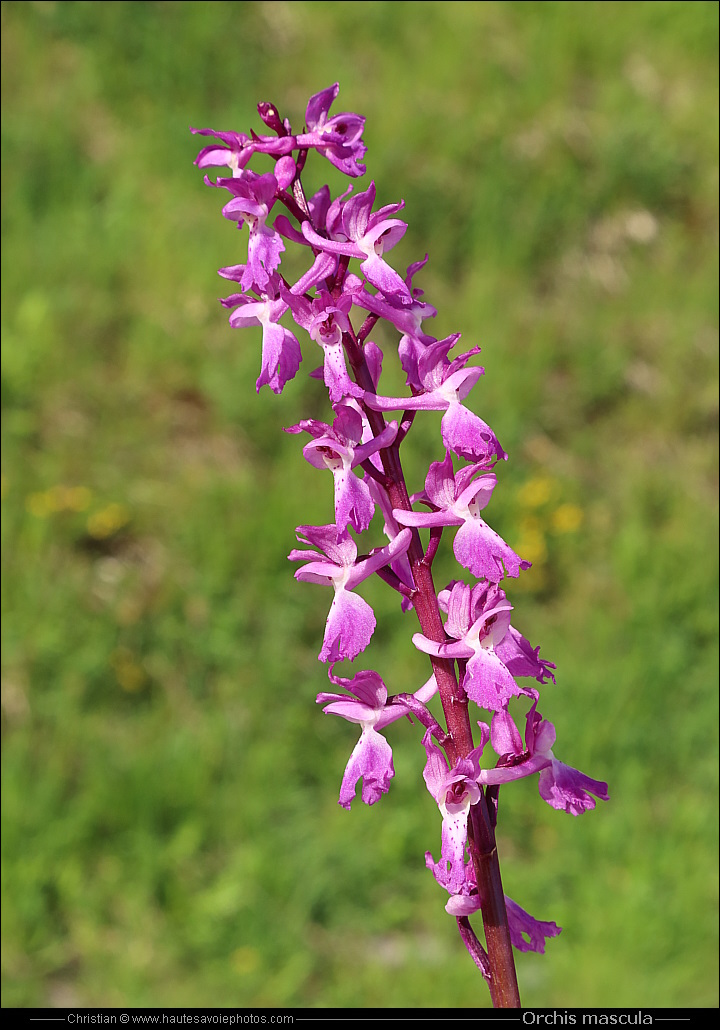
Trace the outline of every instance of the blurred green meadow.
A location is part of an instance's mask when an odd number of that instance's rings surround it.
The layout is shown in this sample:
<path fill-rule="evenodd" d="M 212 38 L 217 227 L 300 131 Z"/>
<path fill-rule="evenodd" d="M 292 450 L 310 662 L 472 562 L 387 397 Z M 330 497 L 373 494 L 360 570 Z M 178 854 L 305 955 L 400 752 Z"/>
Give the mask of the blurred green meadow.
<path fill-rule="evenodd" d="M 557 757 L 610 784 L 611 800 L 577 820 L 549 809 L 530 780 L 501 791 L 499 844 L 506 892 L 531 913 L 565 928 L 543 955 L 517 956 L 525 1006 L 712 1006 L 717 1005 L 717 4 L 708 2 L 140 3 L 2 3 L 2 89 L 3 989 L 4 1006 L 488 1006 L 490 1001 L 423 860 L 440 849 L 440 816 L 420 777 L 425 758 L 416 726 L 390 728 L 397 777 L 382 802 L 347 813 L 336 804 L 342 771 L 358 732 L 314 705 L 328 679 L 317 659 L 329 596 L 294 580 L 287 558 L 297 524 L 330 521 L 332 484 L 301 460 L 301 441 L 280 431 L 303 417 L 326 417 L 321 385 L 307 377 L 320 353 L 308 340 L 301 372 L 280 397 L 255 393 L 260 333 L 230 329 L 216 298 L 230 292 L 215 269 L 243 260 L 244 244 L 192 162 L 201 143 L 187 128 L 260 129 L 255 103 L 269 99 L 299 128 L 309 94 L 339 80 L 337 108 L 366 114 L 367 165 L 382 204 L 404 197 L 408 234 L 390 257 L 397 268 L 431 254 L 416 282 L 440 313 L 428 331 L 481 345 L 486 374 L 471 399 L 510 455 L 487 516 L 534 569 L 508 586 L 516 624 L 558 667 L 557 685 L 544 688 L 541 710 L 558 728 Z M 377 606 L 378 631 L 356 667 L 375 667 L 393 693 L 416 689 L 429 673 L 391 591 L 371 583 L 360 591 Z M 411 490 L 441 453 L 437 418 L 428 415 L 404 445 Z M 327 162 L 309 158 L 309 184 L 341 183 Z M 447 536 L 436 582 L 455 576 Z"/>

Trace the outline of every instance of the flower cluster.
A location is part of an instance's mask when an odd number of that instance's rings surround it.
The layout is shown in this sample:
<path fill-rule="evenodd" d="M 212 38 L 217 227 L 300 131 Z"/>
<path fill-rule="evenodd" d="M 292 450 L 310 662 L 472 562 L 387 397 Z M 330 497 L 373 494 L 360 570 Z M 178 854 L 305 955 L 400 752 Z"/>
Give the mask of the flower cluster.
<path fill-rule="evenodd" d="M 394 773 L 391 747 L 382 733 L 390 723 L 407 717 L 424 725 L 425 782 L 442 816 L 441 857 L 436 863 L 428 851 L 426 865 L 450 896 L 446 909 L 458 919 L 464 941 L 489 979 L 485 956 L 466 920 L 481 907 L 478 867 L 468 828 L 475 806 L 485 805 L 494 827 L 499 786 L 537 773 L 540 796 L 553 807 L 577 816 L 608 797 L 607 786 L 559 762 L 553 754 L 555 728 L 538 713 L 539 686 L 554 680 L 554 669 L 512 624 L 512 608 L 500 583 L 530 567 L 483 519 L 498 481 L 494 466 L 508 458 L 491 428 L 464 402 L 485 371 L 471 361 L 480 352 L 477 346 L 451 357 L 460 334 L 438 340 L 423 329 L 436 312 L 412 281 L 428 259 L 411 264 L 403 276 L 387 258 L 406 230 L 401 201 L 376 208 L 376 184 L 332 198 L 328 185 L 307 198 L 300 176 L 312 150 L 352 179 L 364 174 L 363 117 L 351 113 L 329 114 L 338 93 L 337 83 L 309 98 L 302 132 L 296 134 L 271 103 L 257 106 L 269 134 L 192 130 L 212 140 L 195 159 L 198 167 L 229 170 L 207 184 L 230 193 L 221 213 L 247 233 L 247 260 L 219 271 L 240 289 L 223 300 L 232 326 L 261 326 L 263 344 L 256 390 L 268 385 L 278 395 L 298 373 L 303 355 L 296 332 L 300 328 L 315 346 L 320 367 L 309 373 L 325 384 L 333 414 L 326 422 L 305 418 L 286 432 L 306 435 L 303 456 L 313 467 L 333 474 L 334 522 L 296 527 L 300 547 L 289 552 L 297 580 L 333 588 L 320 654 L 335 690 L 317 695 L 325 710 L 361 727 L 342 780 L 339 803 L 348 809 L 362 779 L 361 800 L 372 805 L 387 791 Z M 407 617 L 418 616 L 421 631 L 411 637 L 416 648 L 430 656 L 433 671 L 425 684 L 391 697 L 378 672 L 366 668 L 348 679 L 334 673 L 337 662 L 356 660 L 370 644 L 376 625 L 375 613 L 357 589 L 375 573 L 400 594 Z M 423 489 L 411 496 L 405 482 L 399 450 L 419 411 L 442 411 L 437 459 L 429 466 Z M 396 330 L 398 359 L 406 378 L 407 394 L 387 397 L 380 388 L 383 353 L 369 337 L 379 320 Z M 506 898 L 509 938 L 518 949 L 543 951 L 545 939 L 561 932 L 553 922 L 539 922 Z M 460 578 L 436 593 L 430 570 L 444 530 L 452 530 L 455 559 L 475 579 L 469 584 Z M 305 272 L 293 283 L 282 274 L 282 256 L 289 245 L 305 255 Z M 467 711 L 468 700 L 488 714 L 475 747 Z M 384 540 L 359 550 L 355 538 L 370 532 L 377 514 L 381 515 Z M 509 709 L 512 698 L 527 699 L 524 740 Z M 439 691 L 447 726 L 442 728 L 426 705 Z M 420 530 L 430 530 L 427 545 L 421 541 Z M 272 170 L 251 170 L 253 160 Z"/>

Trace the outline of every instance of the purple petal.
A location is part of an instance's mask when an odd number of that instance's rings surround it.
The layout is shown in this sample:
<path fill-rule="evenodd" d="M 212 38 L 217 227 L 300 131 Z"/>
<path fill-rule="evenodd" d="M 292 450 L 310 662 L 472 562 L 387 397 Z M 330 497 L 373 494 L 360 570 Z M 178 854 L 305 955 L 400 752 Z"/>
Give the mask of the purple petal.
<path fill-rule="evenodd" d="M 448 913 L 457 917 L 466 917 L 480 910 L 481 906 L 479 895 L 476 893 L 471 895 L 459 894 L 451 896 L 446 905 L 445 909 Z"/>
<path fill-rule="evenodd" d="M 492 719 L 491 730 L 492 747 L 498 756 L 520 756 L 524 750 L 522 738 L 512 717 L 506 710 L 494 714 Z"/>
<path fill-rule="evenodd" d="M 451 453 L 447 452 L 444 461 L 431 463 L 425 482 L 425 490 L 430 501 L 437 507 L 443 509 L 449 509 L 454 505 L 456 497 L 455 482 Z"/>
<path fill-rule="evenodd" d="M 356 447 L 354 456 L 352 460 L 352 467 L 355 467 L 366 460 L 378 451 L 388 447 L 393 443 L 397 435 L 398 429 L 397 422 L 392 420 L 378 436 L 372 438 L 360 446 Z"/>
<path fill-rule="evenodd" d="M 389 791 L 389 783 L 394 774 L 391 747 L 383 736 L 370 727 L 365 727 L 349 759 L 343 777 L 339 798 L 339 805 L 350 810 L 352 800 L 355 796 L 357 783 L 361 776 L 363 781 L 361 795 L 364 803 L 372 805 L 385 793 Z"/>
<path fill-rule="evenodd" d="M 357 547 L 351 536 L 346 532 L 340 532 L 335 524 L 319 526 L 303 525 L 296 528 L 297 539 L 301 543 L 308 543 L 322 551 L 334 564 L 338 573 L 344 568 L 348 568 L 353 566 L 357 557 Z"/>
<path fill-rule="evenodd" d="M 366 190 L 349 197 L 342 208 L 342 230 L 349 240 L 357 242 L 363 238 L 367 230 L 371 211 L 375 200 L 376 192 L 375 182 L 371 182 Z"/>
<path fill-rule="evenodd" d="M 358 533 L 364 532 L 369 526 L 375 512 L 375 505 L 366 482 L 348 469 L 339 469 L 334 473 L 335 489 L 335 507 L 336 523 L 340 529 L 345 529 L 349 524 Z"/>
<path fill-rule="evenodd" d="M 342 687 L 354 695 L 361 701 L 376 711 L 382 711 L 386 703 L 388 694 L 387 689 L 381 677 L 374 670 L 361 670 L 351 679 L 335 676 L 332 667 L 328 672 L 329 679 L 337 685 Z"/>
<path fill-rule="evenodd" d="M 500 446 L 490 427 L 480 418 L 457 401 L 451 401 L 441 423 L 442 437 L 446 447 L 459 456 L 475 462 L 482 462 L 487 465 L 496 459 L 506 460 L 507 456 Z"/>
<path fill-rule="evenodd" d="M 347 582 L 348 589 L 352 589 L 378 569 L 388 564 L 406 552 L 412 539 L 412 533 L 410 529 L 403 529 L 387 546 L 377 549 L 367 558 L 357 563 L 349 575 Z"/>
<path fill-rule="evenodd" d="M 417 649 L 432 656 L 440 657 L 461 658 L 470 658 L 475 653 L 473 648 L 461 641 L 440 643 L 432 640 L 419 633 L 415 633 L 412 638 L 412 642 Z"/>
<path fill-rule="evenodd" d="M 540 647 L 533 649 L 527 639 L 511 626 L 502 641 L 495 646 L 495 651 L 514 677 L 530 676 L 542 683 L 549 679 L 555 684 L 555 678 L 551 670 L 556 668 L 555 664 L 539 658 Z"/>
<path fill-rule="evenodd" d="M 263 330 L 261 373 L 256 382 L 257 393 L 263 385 L 269 385 L 272 391 L 279 395 L 286 383 L 296 375 L 302 359 L 301 348 L 294 334 L 277 323 L 264 323 Z"/>
<path fill-rule="evenodd" d="M 336 403 L 348 395 L 358 397 L 363 395 L 363 390 L 350 379 L 345 362 L 344 350 L 341 343 L 334 345 L 323 346 L 324 355 L 323 378 L 328 389 L 331 401 Z"/>
<path fill-rule="evenodd" d="M 500 660 L 492 651 L 480 648 L 468 662 L 463 686 L 468 695 L 478 706 L 490 711 L 499 712 L 506 708 L 510 697 L 521 695 L 521 690 Z"/>
<path fill-rule="evenodd" d="M 339 92 L 339 83 L 335 84 L 311 96 L 306 109 L 305 121 L 306 125 L 309 129 L 314 129 L 325 124 L 329 109 Z"/>
<path fill-rule="evenodd" d="M 248 261 L 241 282 L 243 290 L 247 291 L 256 286 L 262 292 L 270 279 L 270 275 L 279 267 L 281 260 L 280 255 L 286 249 L 279 234 L 263 227 L 255 231 L 251 231 L 248 243 Z"/>
<path fill-rule="evenodd" d="M 609 800 L 607 783 L 594 780 L 582 773 L 554 759 L 540 774 L 538 786 L 541 797 L 553 808 L 565 811 L 574 816 L 595 808 L 596 802 L 593 795 L 602 800 Z"/>
<path fill-rule="evenodd" d="M 337 260 L 334 256 L 321 252 L 316 257 L 311 267 L 291 288 L 290 292 L 294 295 L 301 295 L 327 278 L 335 272 L 337 265 Z"/>
<path fill-rule="evenodd" d="M 306 240 L 313 246 L 324 252 L 356 258 L 366 258 L 366 254 L 354 242 L 330 240 L 320 236 L 316 233 L 308 221 L 302 223 L 302 233 Z"/>
<path fill-rule="evenodd" d="M 335 662 L 345 659 L 352 660 L 366 648 L 372 637 L 376 623 L 372 608 L 363 598 L 343 588 L 336 592 L 328 615 L 322 648 L 318 660 L 325 662 Z"/>
<path fill-rule="evenodd" d="M 465 881 L 465 848 L 467 837 L 468 806 L 452 815 L 448 814 L 444 817 L 442 827 L 442 846 L 441 861 L 448 864 L 447 890 L 452 894 L 459 893 Z"/>
<path fill-rule="evenodd" d="M 535 919 L 508 897 L 505 897 L 511 940 L 513 946 L 522 952 L 533 951 L 543 954 L 545 950 L 545 939 L 558 936 L 562 929 L 553 922 L 544 922 Z M 530 941 L 524 940 L 526 935 Z"/>
<path fill-rule="evenodd" d="M 498 583 L 504 577 L 503 562 L 509 576 L 518 577 L 520 568 L 528 568 L 530 563 L 521 559 L 481 518 L 477 517 L 466 520 L 456 534 L 453 549 L 458 562 L 479 578 L 485 578 L 493 583 Z"/>
<path fill-rule="evenodd" d="M 448 400 L 436 392 L 409 397 L 384 397 L 366 392 L 364 398 L 365 403 L 374 410 L 386 411 L 407 410 L 445 410 L 448 405 Z"/>
<path fill-rule="evenodd" d="M 483 463 L 478 463 L 459 470 L 455 478 L 455 485 L 457 493 L 455 501 L 456 510 L 461 511 L 465 510 L 475 515 L 486 507 L 491 499 L 492 493 L 497 484 L 497 476 L 493 473 L 487 473 L 474 480 L 471 478 L 483 467 Z"/>
<path fill-rule="evenodd" d="M 326 561 L 315 561 L 303 566 L 294 573 L 294 578 L 299 582 L 306 582 L 321 585 L 332 585 L 338 575 L 338 566 L 333 563 Z M 295 551 L 288 556 L 289 560 L 298 560 Z"/>
<path fill-rule="evenodd" d="M 442 591 L 439 600 L 448 617 L 445 627 L 447 633 L 458 640 L 464 638 L 474 621 L 472 605 L 473 593 L 472 588 L 461 581 L 455 581 L 448 592 Z"/>
<path fill-rule="evenodd" d="M 328 703 L 323 710 L 325 714 L 333 714 L 345 719 L 347 721 L 357 723 L 367 723 L 372 721 L 375 716 L 375 710 L 367 705 L 353 698 L 346 698 Z M 316 700 L 321 702 L 324 698 L 333 695 L 324 695 L 320 694 Z"/>
<path fill-rule="evenodd" d="M 401 276 L 377 254 L 373 253 L 361 263 L 361 268 L 368 281 L 386 295 L 392 295 L 410 304 L 412 299 Z"/>
<path fill-rule="evenodd" d="M 393 515 L 398 523 L 403 525 L 413 527 L 432 527 L 462 525 L 462 519 L 448 512 L 421 512 L 407 511 L 404 509 L 393 509 Z"/>

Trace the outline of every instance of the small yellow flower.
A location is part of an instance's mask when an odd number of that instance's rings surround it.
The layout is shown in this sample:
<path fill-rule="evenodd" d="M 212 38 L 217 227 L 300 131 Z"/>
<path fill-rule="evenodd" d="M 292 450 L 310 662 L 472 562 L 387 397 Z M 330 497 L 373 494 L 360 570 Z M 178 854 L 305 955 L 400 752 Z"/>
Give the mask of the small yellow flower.
<path fill-rule="evenodd" d="M 544 476 L 539 476 L 531 479 L 522 486 L 517 494 L 521 505 L 530 508 L 537 508 L 547 503 L 550 499 L 554 491 L 555 484 L 554 480 Z"/>
<path fill-rule="evenodd" d="M 37 517 L 45 518 L 51 514 L 67 511 L 81 512 L 87 510 L 92 500 L 92 494 L 88 487 L 82 486 L 69 487 L 61 484 L 57 484 L 42 492 L 31 493 L 26 500 L 26 508 L 29 513 Z"/>
<path fill-rule="evenodd" d="M 584 518 L 584 514 L 582 510 L 579 506 L 568 503 L 560 506 L 552 513 L 552 527 L 558 533 L 574 533 L 579 529 L 583 522 Z"/>
<path fill-rule="evenodd" d="M 90 489 L 84 486 L 66 487 L 64 502 L 66 508 L 71 511 L 80 512 L 86 511 L 90 506 L 92 499 L 92 493 Z"/>
<path fill-rule="evenodd" d="M 53 509 L 47 492 L 32 492 L 26 499 L 25 506 L 29 514 L 39 518 L 45 518 L 50 514 Z"/>
<path fill-rule="evenodd" d="M 96 539 L 105 539 L 111 536 L 128 523 L 130 519 L 130 513 L 124 505 L 116 503 L 111 503 L 105 508 L 91 515 L 87 521 L 87 530 L 89 535 Z"/>

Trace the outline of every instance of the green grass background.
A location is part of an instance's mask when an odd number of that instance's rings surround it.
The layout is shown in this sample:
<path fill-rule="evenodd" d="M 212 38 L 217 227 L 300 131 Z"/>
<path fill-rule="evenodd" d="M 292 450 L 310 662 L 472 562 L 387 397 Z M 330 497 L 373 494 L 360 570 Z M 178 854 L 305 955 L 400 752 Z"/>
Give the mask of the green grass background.
<path fill-rule="evenodd" d="M 517 956 L 521 993 L 526 1006 L 696 1006 L 716 1004 L 717 504 L 717 5 L 705 2 L 145 3 L 2 3 L 3 147 L 3 1005 L 482 1006 L 490 1002 L 422 859 L 427 848 L 439 853 L 440 817 L 420 778 L 424 759 L 416 728 L 397 724 L 389 731 L 398 775 L 380 804 L 347 813 L 336 804 L 340 777 L 357 732 L 313 704 L 327 680 L 317 657 L 329 597 L 295 581 L 286 559 L 298 523 L 330 520 L 331 483 L 301 461 L 299 440 L 280 431 L 300 418 L 328 413 L 318 384 L 306 376 L 319 354 L 308 340 L 302 372 L 281 397 L 255 394 L 260 337 L 227 327 L 216 268 L 243 260 L 243 243 L 192 162 L 199 146 L 188 125 L 249 131 L 258 100 L 272 100 L 299 128 L 309 94 L 340 80 L 339 109 L 365 113 L 368 170 L 383 204 L 404 197 L 409 231 L 392 256 L 400 268 L 430 252 L 430 263 L 416 282 L 440 311 L 430 331 L 482 346 L 486 373 L 471 401 L 510 453 L 487 517 L 536 567 L 509 590 L 518 627 L 558 665 L 558 686 L 545 687 L 541 711 L 558 726 L 557 756 L 610 784 L 611 801 L 577 820 L 550 810 L 527 781 L 502 791 L 499 843 L 506 891 L 528 910 L 565 928 L 544 955 Z M 377 668 L 392 692 L 416 689 L 428 673 L 394 597 L 370 584 L 380 626 L 359 665 Z M 405 447 L 411 490 L 440 453 L 437 419 L 429 415 Z M 310 160 L 308 182 L 341 184 L 326 162 Z M 437 581 L 454 576 L 452 562 L 442 557 Z"/>

